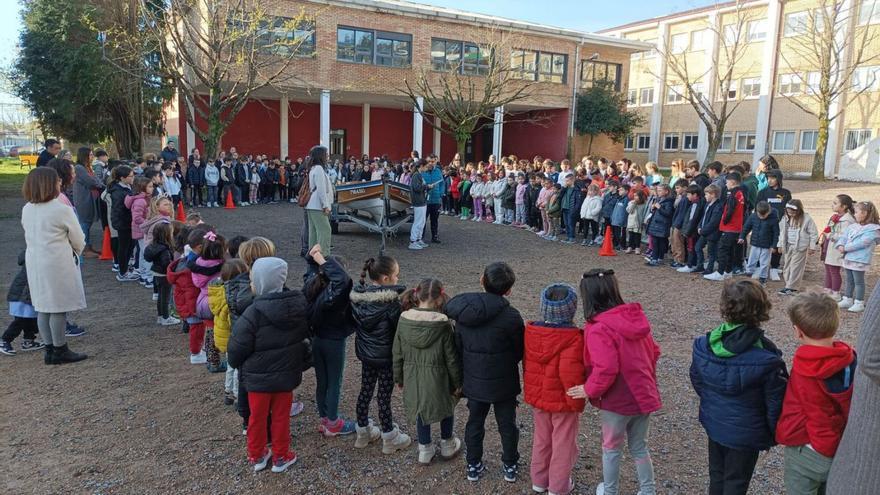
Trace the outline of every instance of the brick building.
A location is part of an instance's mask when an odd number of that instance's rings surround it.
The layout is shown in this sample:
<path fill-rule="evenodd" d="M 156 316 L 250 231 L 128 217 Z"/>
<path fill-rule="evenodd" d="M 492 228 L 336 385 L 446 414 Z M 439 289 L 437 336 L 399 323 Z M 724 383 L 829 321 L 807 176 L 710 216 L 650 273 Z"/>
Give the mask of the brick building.
<path fill-rule="evenodd" d="M 394 158 L 408 156 L 411 150 L 436 153 L 446 162 L 456 151 L 455 139 L 431 127 L 398 90 L 405 78 L 417 78 L 421 70 L 456 70 L 479 78 L 487 55 L 480 45 L 481 34 L 489 29 L 517 36 L 518 48 L 500 56 L 511 57 L 511 64 L 521 70 L 522 79 L 538 81 L 539 88 L 532 97 L 495 112 L 495 124 L 474 134 L 467 146 L 467 159 L 484 160 L 491 152 L 530 157 L 537 154 L 558 159 L 571 153 L 578 157 L 585 149 L 584 140 L 573 133 L 572 107 L 578 90 L 598 79 L 609 79 L 624 92 L 629 78 L 630 54 L 647 48 L 644 43 L 398 0 L 281 1 L 269 11 L 280 19 L 295 17 L 303 10 L 314 26 L 295 32 L 272 32 L 276 36 L 301 36 L 305 39 L 288 69 L 296 73 L 296 85 L 259 94 L 237 115 L 222 139 L 223 147 L 235 146 L 239 152 L 296 157 L 305 155 L 316 142 L 328 146 L 332 156 L 387 154 Z M 180 150 L 202 147 L 181 113 L 187 109 L 175 99 L 169 106 L 166 116 L 167 137 L 177 139 Z M 593 151 L 614 156 L 622 154 L 622 146 L 601 138 L 594 141 Z M 522 122 L 523 114 L 543 118 L 541 124 Z"/>

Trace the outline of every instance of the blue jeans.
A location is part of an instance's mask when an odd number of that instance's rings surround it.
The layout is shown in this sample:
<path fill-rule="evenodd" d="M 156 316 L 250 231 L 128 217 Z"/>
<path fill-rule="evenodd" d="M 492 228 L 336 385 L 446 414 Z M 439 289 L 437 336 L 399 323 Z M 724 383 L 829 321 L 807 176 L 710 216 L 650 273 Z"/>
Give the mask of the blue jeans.
<path fill-rule="evenodd" d="M 217 201 L 217 192 L 218 188 L 215 184 L 215 186 L 207 186 L 207 200 L 209 204 L 216 203 Z"/>
<path fill-rule="evenodd" d="M 576 221 L 572 214 L 573 210 L 566 209 L 562 209 L 561 212 L 567 239 L 571 240 L 575 238 L 575 232 Z"/>
<path fill-rule="evenodd" d="M 431 430 L 431 424 L 426 425 L 421 421 L 421 417 L 417 417 L 417 435 L 419 444 L 424 445 L 429 445 L 432 443 Z M 454 416 L 450 416 L 440 421 L 441 439 L 447 440 L 452 438 L 453 434 Z"/>
<path fill-rule="evenodd" d="M 85 246 L 91 246 L 90 239 L 90 230 L 92 223 L 91 221 L 85 222 L 80 221 L 79 223 L 81 227 L 84 234 L 85 242 Z"/>
<path fill-rule="evenodd" d="M 341 387 L 345 363 L 346 349 L 346 341 L 315 337 L 312 341 L 313 362 L 316 376 L 316 401 L 320 417 L 333 421 L 338 420 L 338 408 L 340 399 Z"/>

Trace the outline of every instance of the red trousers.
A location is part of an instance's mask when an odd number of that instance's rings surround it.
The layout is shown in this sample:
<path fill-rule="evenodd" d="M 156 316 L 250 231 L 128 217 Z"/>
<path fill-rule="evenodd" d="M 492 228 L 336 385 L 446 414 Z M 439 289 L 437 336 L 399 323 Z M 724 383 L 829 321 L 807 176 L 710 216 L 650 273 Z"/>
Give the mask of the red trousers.
<path fill-rule="evenodd" d="M 202 320 L 202 322 L 190 324 L 189 331 L 189 346 L 191 354 L 199 354 L 202 349 L 205 333 L 205 324 Z"/>
<path fill-rule="evenodd" d="M 248 391 L 248 403 L 250 410 L 250 416 L 248 422 L 247 447 L 249 459 L 258 459 L 264 455 L 267 443 L 267 427 L 268 417 L 271 411 L 272 452 L 273 457 L 284 456 L 289 453 L 290 441 L 290 410 L 293 399 L 293 391 L 270 393 Z"/>

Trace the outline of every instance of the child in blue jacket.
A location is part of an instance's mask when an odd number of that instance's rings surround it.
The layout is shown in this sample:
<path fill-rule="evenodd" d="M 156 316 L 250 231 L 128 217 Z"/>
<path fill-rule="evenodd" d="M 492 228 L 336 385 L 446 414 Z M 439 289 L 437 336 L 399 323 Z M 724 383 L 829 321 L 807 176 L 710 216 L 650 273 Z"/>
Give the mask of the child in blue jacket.
<path fill-rule="evenodd" d="M 647 263 L 648 266 L 659 266 L 668 250 L 670 230 L 674 211 L 674 200 L 670 195 L 670 189 L 668 185 L 660 183 L 657 187 L 657 199 L 651 206 L 653 211 L 648 225 L 647 232 L 651 239 L 652 251 L 650 260 Z"/>
<path fill-rule="evenodd" d="M 614 201 L 611 217 L 611 221 L 613 238 L 613 245 L 616 250 L 622 250 L 626 248 L 626 230 L 628 215 L 626 208 L 629 202 L 629 192 L 630 186 L 626 185 L 622 185 L 618 187 L 618 192 Z"/>

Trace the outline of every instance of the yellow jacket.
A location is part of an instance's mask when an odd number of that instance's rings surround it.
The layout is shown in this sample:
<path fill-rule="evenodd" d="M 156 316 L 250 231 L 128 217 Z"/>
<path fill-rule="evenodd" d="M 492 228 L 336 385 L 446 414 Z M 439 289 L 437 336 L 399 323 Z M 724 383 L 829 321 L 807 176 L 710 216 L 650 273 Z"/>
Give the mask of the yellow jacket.
<path fill-rule="evenodd" d="M 209 284 L 208 289 L 208 302 L 211 312 L 214 316 L 214 335 L 215 345 L 220 352 L 227 352 L 228 341 L 230 337 L 231 325 L 228 305 L 226 299 L 225 288 L 222 282 L 218 278 Z"/>

